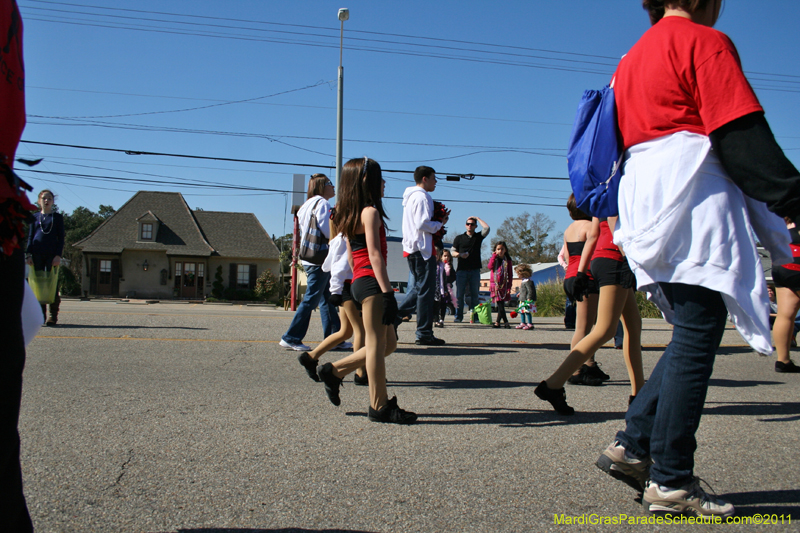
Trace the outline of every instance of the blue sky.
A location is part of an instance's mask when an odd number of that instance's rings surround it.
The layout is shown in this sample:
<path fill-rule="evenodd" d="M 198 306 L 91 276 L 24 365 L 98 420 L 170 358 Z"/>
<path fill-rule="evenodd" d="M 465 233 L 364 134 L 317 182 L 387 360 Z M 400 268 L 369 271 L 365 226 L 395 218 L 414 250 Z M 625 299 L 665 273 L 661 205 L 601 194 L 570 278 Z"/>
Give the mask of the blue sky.
<path fill-rule="evenodd" d="M 424 163 L 435 168 L 441 179 L 447 174 L 476 174 L 474 181 L 442 181 L 433 195 L 453 210 L 451 229 L 463 231 L 463 219 L 477 214 L 495 228 L 508 216 L 540 211 L 555 220 L 559 232 L 570 223 L 563 205 L 569 193 L 564 150 L 582 90 L 606 85 L 617 61 L 650 25 L 638 0 L 473 2 L 469 0 L 425 2 L 328 1 L 84 0 L 60 1 L 18 0 L 24 22 L 28 125 L 22 138 L 31 142 L 287 163 L 280 165 L 142 155 L 25 143 L 17 150 L 20 157 L 45 157 L 35 172 L 20 172 L 37 189 L 52 188 L 63 211 L 83 206 L 96 210 L 101 203 L 118 208 L 138 190 L 180 191 L 194 209 L 254 212 L 270 235 L 291 231 L 286 194 L 251 189 L 292 190 L 292 174 L 334 173 L 339 32 L 338 7 L 350 8 L 350 20 L 344 23 L 344 160 L 367 155 L 381 163 L 387 182 L 386 196 L 399 198 L 413 180 L 407 172 Z M 794 0 L 727 1 L 716 28 L 732 37 L 777 139 L 795 165 L 800 166 L 800 60 L 796 27 L 800 17 L 800 3 Z M 400 229 L 402 212 L 400 199 L 386 199 L 392 229 Z"/>

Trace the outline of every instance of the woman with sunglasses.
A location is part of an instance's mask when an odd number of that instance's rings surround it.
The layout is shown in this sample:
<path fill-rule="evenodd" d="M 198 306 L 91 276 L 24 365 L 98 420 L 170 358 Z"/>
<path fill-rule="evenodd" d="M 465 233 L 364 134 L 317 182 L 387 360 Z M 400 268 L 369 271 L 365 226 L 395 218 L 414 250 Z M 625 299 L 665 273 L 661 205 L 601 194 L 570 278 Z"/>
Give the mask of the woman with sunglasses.
<path fill-rule="evenodd" d="M 397 337 L 393 326 L 397 313 L 397 302 L 388 277 L 385 221 L 387 217 L 382 204 L 385 184 L 379 163 L 366 158 L 349 160 L 342 169 L 340 185 L 342 192 L 339 197 L 337 208 L 337 224 L 346 238 L 353 274 L 351 293 L 354 300 L 361 305 L 366 345 L 352 355 L 334 363 L 327 363 L 319 367 L 318 375 L 324 384 L 329 398 L 334 405 L 340 405 L 339 388 L 344 376 L 362 366 L 366 365 L 370 397 L 368 416 L 369 421 L 402 424 L 410 424 L 416 422 L 417 414 L 399 409 L 396 397 L 389 399 L 386 384 L 385 357 L 393 352 L 397 344 Z"/>

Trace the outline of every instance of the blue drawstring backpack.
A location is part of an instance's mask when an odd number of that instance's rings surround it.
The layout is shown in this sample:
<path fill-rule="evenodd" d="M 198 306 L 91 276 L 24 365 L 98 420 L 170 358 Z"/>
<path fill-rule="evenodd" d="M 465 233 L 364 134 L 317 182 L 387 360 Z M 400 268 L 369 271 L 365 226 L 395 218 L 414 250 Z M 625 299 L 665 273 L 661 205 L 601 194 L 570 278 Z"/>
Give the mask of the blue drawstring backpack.
<path fill-rule="evenodd" d="M 585 90 L 578 108 L 569 143 L 567 158 L 569 177 L 578 208 L 594 217 L 603 218 L 618 215 L 618 192 L 621 175 L 620 170 L 622 158 L 622 142 L 618 127 L 613 83 L 600 90 Z"/>

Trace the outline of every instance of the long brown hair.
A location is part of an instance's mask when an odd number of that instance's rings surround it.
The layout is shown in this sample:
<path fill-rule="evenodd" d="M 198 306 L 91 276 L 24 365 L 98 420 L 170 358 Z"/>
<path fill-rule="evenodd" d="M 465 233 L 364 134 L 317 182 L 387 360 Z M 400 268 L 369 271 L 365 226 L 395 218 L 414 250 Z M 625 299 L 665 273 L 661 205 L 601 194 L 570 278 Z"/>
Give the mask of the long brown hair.
<path fill-rule="evenodd" d="M 388 218 L 382 204 L 381 194 L 382 182 L 382 174 L 380 165 L 376 161 L 366 158 L 351 159 L 343 166 L 339 182 L 340 191 L 337 206 L 337 224 L 341 232 L 348 238 L 354 237 L 361 222 L 361 211 L 366 207 L 372 206 L 377 209 L 384 223 Z"/>

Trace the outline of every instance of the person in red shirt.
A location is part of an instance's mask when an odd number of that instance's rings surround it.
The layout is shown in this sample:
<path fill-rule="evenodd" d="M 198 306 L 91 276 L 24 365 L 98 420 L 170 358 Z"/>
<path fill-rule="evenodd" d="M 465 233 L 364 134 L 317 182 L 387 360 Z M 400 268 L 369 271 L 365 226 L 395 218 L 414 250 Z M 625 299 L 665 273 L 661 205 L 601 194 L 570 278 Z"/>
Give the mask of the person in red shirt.
<path fill-rule="evenodd" d="M 22 22 L 16 2 L 12 0 L 0 0 L 0 61 L 3 71 L 0 81 L 0 163 L 3 172 L 0 178 L 0 280 L 0 338 L 4 344 L 0 361 L 0 521 L 3 531 L 15 532 L 33 532 L 33 527 L 23 492 L 18 424 L 22 391 L 22 376 L 26 358 L 21 313 L 23 299 L 25 266 L 22 246 L 24 223 L 36 207 L 30 203 L 20 181 L 12 171 L 15 154 L 25 123 L 25 76 L 22 43 Z"/>

